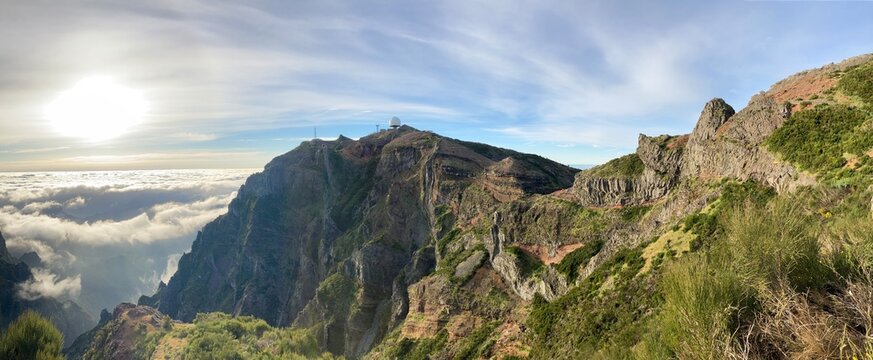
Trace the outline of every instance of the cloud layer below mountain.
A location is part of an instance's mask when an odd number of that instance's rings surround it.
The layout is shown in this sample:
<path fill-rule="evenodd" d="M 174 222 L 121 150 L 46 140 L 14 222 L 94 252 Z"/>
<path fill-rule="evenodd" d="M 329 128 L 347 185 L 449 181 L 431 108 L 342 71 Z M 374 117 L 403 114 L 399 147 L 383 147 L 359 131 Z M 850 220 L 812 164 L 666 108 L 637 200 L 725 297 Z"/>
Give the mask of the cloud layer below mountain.
<path fill-rule="evenodd" d="M 197 232 L 202 226 L 224 213 L 239 187 L 253 170 L 169 170 L 162 171 L 72 172 L 42 173 L 0 173 L 0 229 L 6 238 L 11 253 L 16 256 L 31 252 L 38 254 L 40 262 L 33 270 L 34 278 L 21 286 L 17 294 L 24 299 L 47 297 L 71 299 L 79 302 L 90 311 L 95 313 L 105 307 L 110 307 L 121 301 L 133 301 L 141 294 L 153 292 L 159 280 L 168 280 L 175 271 L 181 253 L 188 250 Z"/>

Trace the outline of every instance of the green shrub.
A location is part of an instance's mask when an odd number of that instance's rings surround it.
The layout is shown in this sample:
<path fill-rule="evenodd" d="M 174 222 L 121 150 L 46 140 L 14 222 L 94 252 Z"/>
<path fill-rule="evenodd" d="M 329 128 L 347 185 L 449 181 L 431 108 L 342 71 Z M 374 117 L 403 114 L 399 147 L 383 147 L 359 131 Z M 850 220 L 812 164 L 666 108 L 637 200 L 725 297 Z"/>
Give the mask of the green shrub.
<path fill-rule="evenodd" d="M 844 92 L 850 95 L 856 96 L 860 98 L 868 104 L 873 104 L 873 63 L 869 63 L 865 65 L 856 67 L 846 72 L 841 78 L 838 85 Z"/>
<path fill-rule="evenodd" d="M 617 178 L 631 178 L 636 177 L 642 174 L 645 168 L 643 163 L 636 153 L 623 156 L 585 171 L 585 175 L 592 177 Z"/>
<path fill-rule="evenodd" d="M 579 268 L 587 264 L 590 259 L 600 251 L 603 245 L 603 240 L 595 240 L 588 243 L 566 255 L 556 267 L 556 270 L 566 275 L 571 283 L 575 281 L 578 275 Z"/>
<path fill-rule="evenodd" d="M 748 202 L 754 205 L 759 206 L 763 205 L 776 196 L 776 192 L 773 188 L 752 180 L 749 180 L 741 183 L 733 182 L 725 182 L 720 198 L 720 207 L 729 209 L 735 207 L 743 205 Z"/>
<path fill-rule="evenodd" d="M 642 278 L 637 275 L 645 262 L 639 250 L 624 250 L 620 251 L 606 262 L 600 266 L 579 285 L 550 303 L 538 295 L 534 297 L 526 324 L 533 337 L 531 358 L 551 358 L 558 354 L 563 358 L 627 358 L 631 347 L 637 343 L 645 330 L 643 323 L 660 300 L 650 285 L 650 278 Z"/>
<path fill-rule="evenodd" d="M 794 113 L 784 125 L 775 131 L 767 141 L 770 149 L 781 154 L 785 160 L 798 165 L 803 169 L 815 172 L 826 172 L 843 167 L 846 162 L 843 154 L 852 150 L 857 150 L 858 144 L 850 145 L 850 141 L 856 128 L 862 124 L 869 116 L 867 112 L 859 109 L 840 105 L 818 107 Z"/>
<path fill-rule="evenodd" d="M 10 324 L 0 339 L 0 359 L 29 359 L 48 360 L 63 359 L 61 352 L 63 341 L 63 335 L 54 326 L 51 322 L 33 311 L 26 311 Z"/>
<path fill-rule="evenodd" d="M 196 316 L 193 328 L 173 330 L 167 336 L 187 339 L 187 344 L 178 356 L 184 359 L 264 359 L 271 358 L 294 359 L 334 359 L 332 355 L 322 353 L 316 335 L 319 329 L 275 328 L 271 327 L 263 320 L 248 316 L 235 317 L 222 313 L 201 313 Z"/>
<path fill-rule="evenodd" d="M 768 207 L 749 207 L 735 211 L 726 225 L 728 229 L 726 241 L 718 252 L 726 253 L 731 257 L 733 270 L 739 273 L 745 278 L 776 290 L 780 286 L 787 285 L 798 291 L 805 291 L 819 288 L 834 280 L 833 275 L 821 254 L 821 245 L 818 241 L 820 220 L 806 214 L 788 200 L 780 200 Z"/>
<path fill-rule="evenodd" d="M 732 330 L 738 327 L 741 321 L 749 317 L 756 305 L 754 289 L 745 284 L 740 276 L 733 272 L 725 258 L 698 253 L 685 257 L 668 267 L 660 284 L 664 297 L 664 304 L 661 313 L 655 322 L 657 338 L 647 340 L 648 344 L 644 347 L 649 351 L 666 352 L 677 358 L 704 359 L 725 358 L 725 351 L 730 347 Z"/>
<path fill-rule="evenodd" d="M 723 358 L 735 355 L 739 339 L 737 334 L 749 331 L 753 320 L 760 316 L 763 304 L 772 303 L 773 294 L 822 292 L 838 283 L 838 274 L 831 269 L 843 267 L 833 260 L 841 257 L 834 250 L 831 256 L 823 256 L 819 238 L 822 222 L 822 217 L 804 212 L 799 200 L 788 196 L 767 204 L 756 204 L 750 201 L 743 206 L 734 206 L 723 209 L 723 235 L 716 238 L 708 251 L 691 254 L 667 266 L 659 286 L 664 295 L 664 305 L 656 321 L 653 333 L 639 349 L 644 352 L 653 352 L 645 356 L 668 353 L 670 357 L 703 359 L 708 358 Z"/>

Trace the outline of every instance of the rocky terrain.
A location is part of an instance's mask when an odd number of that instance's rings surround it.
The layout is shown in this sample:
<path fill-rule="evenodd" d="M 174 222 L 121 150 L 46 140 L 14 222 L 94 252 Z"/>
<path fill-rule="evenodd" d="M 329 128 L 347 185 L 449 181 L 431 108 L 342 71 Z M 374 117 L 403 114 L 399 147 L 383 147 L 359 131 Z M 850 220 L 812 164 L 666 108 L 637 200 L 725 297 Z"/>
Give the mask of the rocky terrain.
<path fill-rule="evenodd" d="M 677 341 L 671 337 L 703 324 L 729 323 L 723 343 L 698 343 L 719 351 L 702 357 L 720 358 L 756 340 L 760 358 L 811 351 L 793 342 L 804 334 L 774 336 L 803 326 L 779 326 L 776 294 L 790 294 L 791 306 L 809 305 L 804 312 L 840 323 L 861 317 L 837 311 L 853 302 L 840 300 L 846 288 L 868 289 L 848 273 L 817 288 L 788 276 L 782 283 L 800 284 L 787 290 L 762 280 L 749 287 L 751 303 L 729 303 L 715 313 L 736 309 L 759 309 L 755 316 L 718 317 L 670 328 L 687 317 L 669 317 L 699 298 L 673 295 L 690 289 L 675 284 L 681 276 L 720 273 L 727 265 L 704 271 L 682 271 L 735 247 L 719 245 L 744 236 L 739 221 L 751 222 L 778 213 L 781 203 L 793 204 L 796 217 L 841 240 L 833 249 L 871 242 L 847 233 L 846 223 L 862 229 L 870 220 L 871 186 L 873 119 L 865 91 L 873 88 L 873 56 L 867 55 L 796 75 L 755 96 L 739 112 L 719 98 L 706 102 L 690 135 L 640 135 L 636 152 L 581 172 L 539 157 L 452 139 L 407 127 L 376 133 L 358 140 L 310 141 L 271 162 L 243 186 L 226 214 L 204 227 L 173 278 L 153 296 L 140 298 L 138 309 L 157 320 L 165 315 L 187 324 L 206 311 L 255 316 L 273 325 L 309 331 L 319 348 L 345 358 L 403 359 L 687 357 L 693 333 Z M 105 337 L 85 336 L 80 342 L 98 350 L 120 348 L 112 337 L 129 338 L 115 323 L 124 318 L 117 309 L 111 320 L 102 320 Z M 864 351 L 864 325 L 855 322 L 842 342 Z M 765 237 L 757 251 L 743 253 L 745 258 L 768 255 Z M 720 339 L 722 329 L 708 329 L 703 339 Z M 745 345 L 730 336 L 738 331 L 748 331 Z M 700 280 L 716 289 L 720 278 Z M 788 254 L 762 262 L 779 263 Z M 737 284 L 726 293 L 743 293 Z M 763 214 L 754 219 L 741 218 L 746 214 Z M 724 255 L 728 263 L 742 257 Z M 755 264 L 736 262 L 744 270 Z M 808 136 L 819 131 L 835 135 Z"/>

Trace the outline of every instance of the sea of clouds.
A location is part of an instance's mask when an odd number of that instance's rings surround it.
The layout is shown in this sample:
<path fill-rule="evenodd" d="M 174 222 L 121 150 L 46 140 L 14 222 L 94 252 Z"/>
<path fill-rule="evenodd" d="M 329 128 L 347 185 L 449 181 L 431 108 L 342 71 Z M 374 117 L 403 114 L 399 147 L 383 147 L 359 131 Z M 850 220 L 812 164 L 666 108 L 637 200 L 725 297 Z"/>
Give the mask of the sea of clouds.
<path fill-rule="evenodd" d="M 27 299 L 50 297 L 75 301 L 95 315 L 103 308 L 111 308 L 123 301 L 135 301 L 141 294 L 153 294 L 160 280 L 166 282 L 175 273 L 179 258 L 190 246 L 202 226 L 224 213 L 239 187 L 254 170 L 162 170 L 148 171 L 57 172 L 35 173 L 0 173 L 0 230 L 6 239 L 9 252 L 29 263 L 33 269 L 34 278 L 18 288 L 18 296 Z"/>

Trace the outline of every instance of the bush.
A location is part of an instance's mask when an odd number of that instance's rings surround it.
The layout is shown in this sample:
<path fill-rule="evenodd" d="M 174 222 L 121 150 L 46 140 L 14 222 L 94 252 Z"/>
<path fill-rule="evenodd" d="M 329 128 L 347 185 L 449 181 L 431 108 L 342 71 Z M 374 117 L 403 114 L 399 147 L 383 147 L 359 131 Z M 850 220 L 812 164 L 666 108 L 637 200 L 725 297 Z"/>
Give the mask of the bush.
<path fill-rule="evenodd" d="M 636 177 L 642 174 L 645 166 L 637 154 L 634 153 L 614 159 L 602 165 L 600 165 L 585 171 L 585 175 L 592 177 L 617 178 L 631 178 Z"/>
<path fill-rule="evenodd" d="M 63 341 L 63 335 L 56 329 L 52 323 L 40 315 L 32 311 L 26 311 L 10 324 L 0 340 L 0 359 L 33 359 L 46 360 L 63 359 L 61 352 Z"/>
<path fill-rule="evenodd" d="M 868 104 L 873 104 L 873 63 L 868 63 L 868 64 L 854 68 L 845 73 L 839 81 L 838 86 L 847 94 L 859 97 Z"/>
<path fill-rule="evenodd" d="M 624 249 L 618 252 L 605 263 L 601 265 L 578 286 L 572 289 L 566 294 L 550 302 L 535 294 L 526 325 L 531 331 L 533 339 L 531 358 L 577 358 L 581 359 L 596 358 L 625 358 L 629 355 L 628 350 L 638 341 L 645 329 L 644 322 L 661 298 L 652 292 L 650 278 L 637 276 L 644 263 L 639 250 Z"/>
<path fill-rule="evenodd" d="M 727 223 L 728 233 L 724 248 L 719 250 L 731 257 L 733 268 L 745 278 L 776 290 L 781 286 L 788 286 L 798 291 L 817 289 L 834 280 L 833 274 L 820 253 L 821 246 L 817 239 L 820 232 L 820 220 L 807 214 L 788 200 L 776 201 L 771 207 L 749 207 L 735 211 Z"/>
<path fill-rule="evenodd" d="M 759 343 L 748 348 L 767 358 L 769 349 L 784 346 L 777 341 L 762 341 L 768 335 L 760 329 L 766 324 L 783 323 L 770 321 L 774 316 L 786 313 L 778 306 L 794 306 L 805 302 L 784 299 L 795 299 L 794 294 L 825 293 L 840 283 L 839 276 L 833 269 L 844 267 L 833 260 L 842 258 L 837 249 L 831 250 L 829 256 L 824 256 L 819 239 L 823 223 L 819 215 L 804 212 L 797 199 L 786 196 L 766 205 L 749 202 L 744 205 L 724 209 L 723 232 L 706 252 L 691 254 L 668 266 L 659 285 L 664 295 L 664 305 L 655 324 L 654 334 L 640 349 L 653 352 L 644 356 L 667 353 L 670 357 L 687 358 L 724 358 L 739 354 L 742 342 L 751 339 Z"/>
<path fill-rule="evenodd" d="M 850 142 L 857 127 L 864 123 L 868 116 L 867 112 L 859 109 L 840 105 L 819 107 L 802 111 L 792 114 L 789 120 L 772 134 L 767 143 L 770 149 L 781 154 L 785 160 L 798 165 L 803 169 L 815 172 L 826 172 L 839 169 L 845 165 L 846 161 L 843 154 L 852 150 L 857 150 L 859 145 L 850 146 Z"/>
<path fill-rule="evenodd" d="M 603 240 L 596 240 L 587 243 L 581 247 L 568 254 L 562 259 L 560 263 L 556 265 L 556 270 L 566 275 L 571 283 L 575 281 L 578 275 L 579 268 L 585 265 L 595 255 L 600 252 L 603 245 Z"/>
<path fill-rule="evenodd" d="M 643 347 L 671 353 L 671 357 L 701 359 L 725 358 L 725 351 L 730 350 L 732 330 L 738 327 L 742 320 L 747 320 L 755 306 L 754 289 L 746 285 L 741 277 L 731 270 L 725 258 L 703 254 L 692 254 L 667 267 L 661 286 L 665 302 L 660 315 L 655 323 L 660 325 L 657 334 L 660 338 Z"/>

